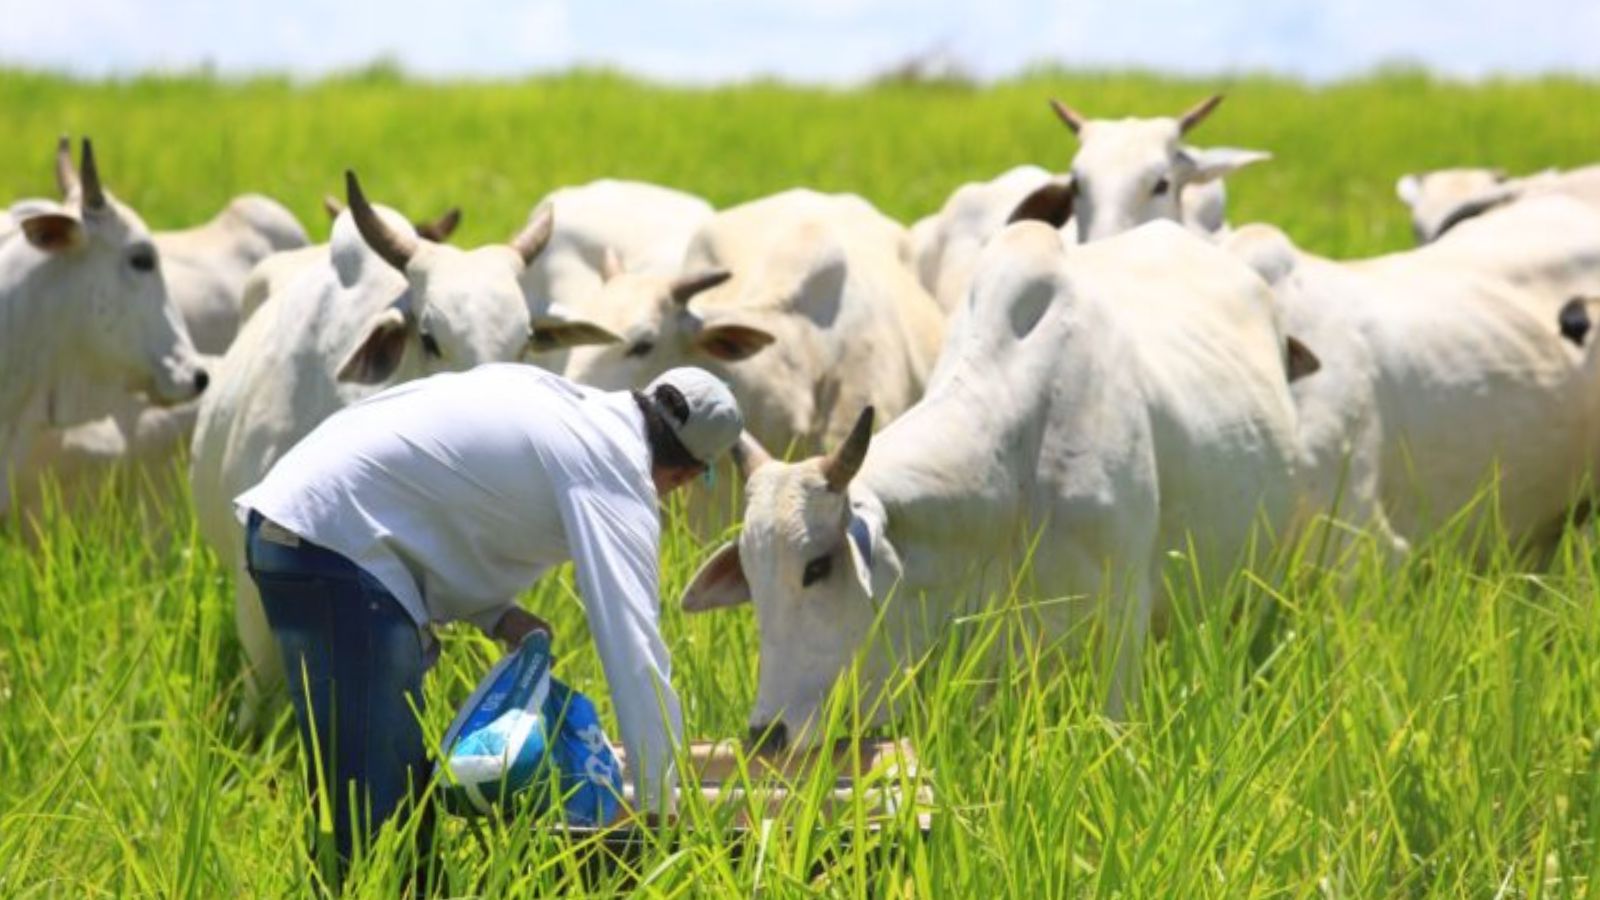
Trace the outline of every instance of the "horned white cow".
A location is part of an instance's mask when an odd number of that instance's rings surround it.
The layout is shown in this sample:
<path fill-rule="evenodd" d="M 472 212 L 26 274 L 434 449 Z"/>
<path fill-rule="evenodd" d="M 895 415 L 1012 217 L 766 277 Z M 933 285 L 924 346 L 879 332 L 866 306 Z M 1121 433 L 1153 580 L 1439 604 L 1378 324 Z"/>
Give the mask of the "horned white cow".
<path fill-rule="evenodd" d="M 197 399 L 172 406 L 151 403 L 142 393 L 108 390 L 87 381 L 75 387 L 86 396 L 70 399 L 88 420 L 72 427 L 47 429 L 36 436 L 17 472 L 17 507 L 25 515 L 36 515 L 43 503 L 41 476 L 47 473 L 66 499 L 96 488 L 115 467 L 129 468 L 136 480 L 160 490 L 168 486 L 174 464 L 191 439 L 198 408 Z M 308 239 L 292 214 L 271 199 L 250 193 L 236 198 L 207 223 L 190 229 L 155 233 L 152 238 L 161 259 L 162 276 L 194 344 L 202 354 L 219 355 L 233 341 L 241 319 L 241 292 L 247 275 L 257 262 L 278 251 L 304 246 Z"/>
<path fill-rule="evenodd" d="M 368 204 L 353 173 L 347 173 L 350 209 L 335 222 L 327 265 L 307 267 L 248 320 L 216 374 L 216 383 L 201 407 L 193 449 L 191 476 L 202 533 L 235 573 L 238 624 L 249 666 L 245 716 L 254 713 L 258 693 L 277 688 L 283 680 L 278 654 L 252 583 L 242 569 L 243 530 L 232 509 L 232 498 L 258 482 L 284 453 L 332 412 L 388 386 L 434 372 L 466 369 L 485 362 L 521 360 L 532 346 L 560 345 L 572 335 L 585 340 L 594 332 L 560 321 L 530 318 L 517 278 L 550 238 L 551 216 L 547 210 L 510 241 L 469 251 L 419 240 L 408 221 L 392 211 Z"/>
<path fill-rule="evenodd" d="M 1517 203 L 1489 217 L 1466 222 L 1436 242 L 1411 251 L 1354 261 L 1333 261 L 1298 250 L 1276 229 L 1255 224 L 1240 230 L 1231 243 L 1247 255 L 1277 256 L 1278 290 L 1288 329 L 1316 348 L 1323 370 L 1295 386 L 1307 450 L 1325 485 L 1345 475 L 1358 498 L 1375 484 L 1388 520 L 1401 535 L 1415 540 L 1433 530 L 1475 497 L 1493 475 L 1498 477 L 1497 510 L 1511 538 L 1538 550 L 1549 548 L 1579 497 L 1578 488 L 1591 477 L 1600 427 L 1591 410 L 1576 348 L 1558 334 L 1559 311 L 1574 297 L 1600 292 L 1600 214 L 1567 197 L 1545 197 Z"/>
<path fill-rule="evenodd" d="M 9 212 L 17 232 L 0 243 L 0 460 L 7 472 L 0 509 L 10 508 L 11 476 L 42 428 L 71 425 L 54 396 L 73 382 L 101 385 L 110 390 L 143 390 L 160 403 L 190 400 L 205 389 L 209 380 L 162 279 L 158 252 L 143 220 L 103 188 L 89 140 L 83 140 L 81 170 L 73 170 L 69 143 L 64 137 L 57 147 L 57 174 L 68 190 L 65 203 L 37 200 L 16 203 Z"/>
<path fill-rule="evenodd" d="M 575 349 L 565 373 L 576 380 L 612 389 L 641 387 L 665 369 L 686 364 L 703 366 L 726 380 L 740 401 L 749 430 L 769 446 L 813 451 L 844 438 L 858 409 L 873 404 L 887 419 L 899 414 L 920 396 L 942 340 L 942 315 L 905 262 L 906 230 L 859 197 L 792 190 L 719 212 L 693 238 L 680 276 L 613 271 L 601 295 L 584 308 L 602 325 L 624 337 L 620 344 Z"/>
<path fill-rule="evenodd" d="M 1074 194 L 1073 211 L 1080 243 L 1118 234 L 1142 223 L 1163 219 L 1184 222 L 1206 232 L 1220 232 L 1224 223 L 1221 178 L 1245 166 L 1271 158 L 1267 152 L 1227 147 L 1198 148 L 1184 144 L 1181 138 L 1203 121 L 1223 99 L 1216 94 L 1177 117 L 1129 118 L 1117 120 L 1091 119 L 1055 99 L 1051 107 L 1079 139 L 1080 147 L 1071 164 L 1070 188 Z"/>
<path fill-rule="evenodd" d="M 1027 221 L 1007 228 L 982 251 L 959 332 L 922 400 L 869 442 L 871 416 L 864 416 L 835 453 L 791 464 L 768 461 L 752 447 L 745 526 L 737 542 L 721 547 L 695 576 L 682 598 L 686 611 L 698 611 L 754 600 L 761 643 L 758 695 L 750 727 L 803 746 L 819 740 L 814 718 L 830 686 L 865 644 L 880 613 L 889 647 L 873 643 L 863 659 L 863 697 L 875 698 L 895 663 L 917 659 L 945 620 L 1008 590 L 1023 559 L 1031 560 L 1029 595 L 1062 599 L 1029 616 L 1055 640 L 1102 612 L 1116 662 L 1108 704 L 1114 712 L 1136 691 L 1143 637 L 1164 602 L 1161 569 L 1167 551 L 1191 549 L 1206 577 L 1222 577 L 1241 561 L 1257 521 L 1283 525 L 1293 503 L 1294 417 L 1268 288 L 1246 265 L 1170 223 L 1154 223 L 1120 237 L 1067 252 L 1055 229 Z"/>
<path fill-rule="evenodd" d="M 277 252 L 258 262 L 249 272 L 240 290 L 240 316 L 247 320 L 268 297 L 280 294 L 306 268 L 329 265 L 329 245 L 325 243 Z M 440 244 L 447 241 L 460 224 L 462 214 L 459 207 L 452 207 L 433 221 L 413 220 L 412 225 L 417 237 Z M 322 202 L 331 222 L 336 222 L 345 209 L 343 203 L 328 195 Z"/>
<path fill-rule="evenodd" d="M 1018 166 L 986 182 L 972 182 L 955 190 L 940 211 L 917 222 L 912 229 L 913 260 L 920 280 L 946 312 L 959 307 L 981 246 L 1013 219 L 1013 212 L 1032 195 L 1036 206 L 1024 216 L 1057 224 L 1087 240 L 1118 232 L 1143 222 L 1164 218 L 1177 220 L 1202 234 L 1220 234 L 1226 230 L 1226 195 L 1222 176 L 1246 165 L 1270 158 L 1265 152 L 1220 148 L 1203 149 L 1181 144 L 1179 138 L 1205 118 L 1221 99 L 1215 96 L 1178 118 L 1091 120 L 1055 100 L 1051 106 L 1083 141 L 1069 174 L 1054 174 L 1035 165 Z"/>
<path fill-rule="evenodd" d="M 1494 211 L 1520 199 L 1551 194 L 1571 196 L 1600 209 L 1600 164 L 1567 171 L 1551 170 L 1514 179 L 1498 168 L 1455 168 L 1402 176 L 1396 183 L 1396 194 L 1411 209 L 1413 229 L 1418 243 L 1432 242 L 1461 222 Z"/>

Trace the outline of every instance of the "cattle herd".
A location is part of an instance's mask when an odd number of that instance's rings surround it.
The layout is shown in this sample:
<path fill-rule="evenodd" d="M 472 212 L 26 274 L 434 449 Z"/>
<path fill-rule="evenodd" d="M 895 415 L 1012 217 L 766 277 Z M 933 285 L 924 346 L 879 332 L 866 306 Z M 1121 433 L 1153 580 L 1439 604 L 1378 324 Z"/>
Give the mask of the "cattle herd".
<path fill-rule="evenodd" d="M 1336 261 L 1305 252 L 1271 224 L 1228 225 L 1222 178 L 1268 153 L 1185 142 L 1221 99 L 1215 96 L 1175 118 L 1100 120 L 1051 102 L 1079 145 L 1068 173 L 1027 165 L 955 190 L 942 209 L 906 228 L 858 196 L 792 190 L 721 210 L 673 188 L 608 179 L 552 192 L 504 242 L 466 250 L 445 244 L 459 214 L 420 226 L 368 199 L 355 173 L 346 173 L 346 203 L 330 201 L 331 240 L 313 247 L 291 213 L 260 195 L 240 197 L 200 228 L 156 233 L 107 190 L 87 138 L 76 165 L 66 138 L 56 148 L 60 200 L 19 200 L 0 219 L 0 446 L 7 471 L 0 502 L 18 522 L 36 514 L 46 473 L 70 495 L 115 465 L 160 470 L 186 449 L 200 529 L 234 575 L 252 698 L 281 679 L 276 653 L 242 559 L 242 531 L 230 503 L 327 415 L 398 382 L 493 361 L 528 361 L 602 388 L 637 388 L 673 365 L 701 365 L 727 380 L 746 412 L 748 433 L 735 455 L 744 487 L 743 529 L 699 568 L 681 600 L 690 613 L 753 601 L 762 644 L 755 726 L 805 742 L 830 684 L 854 660 L 872 685 L 929 644 L 941 622 L 1013 587 L 1024 569 L 1032 596 L 1059 598 L 1035 618 L 1045 636 L 1065 635 L 1094 618 L 1112 638 L 1112 711 L 1135 689 L 1141 643 L 1166 615 L 1164 562 L 1180 550 L 1201 579 L 1224 580 L 1265 533 L 1282 542 L 1321 528 L 1339 551 L 1370 544 L 1392 561 L 1483 498 L 1507 537 L 1538 560 L 1581 509 L 1600 456 L 1600 365 L 1591 349 L 1589 299 L 1600 296 L 1600 167 L 1513 177 L 1491 169 L 1459 169 L 1400 178 L 1396 193 L 1411 210 L 1419 247 L 1374 258 Z M 877 626 L 894 638 L 862 655 L 863 638 Z"/>

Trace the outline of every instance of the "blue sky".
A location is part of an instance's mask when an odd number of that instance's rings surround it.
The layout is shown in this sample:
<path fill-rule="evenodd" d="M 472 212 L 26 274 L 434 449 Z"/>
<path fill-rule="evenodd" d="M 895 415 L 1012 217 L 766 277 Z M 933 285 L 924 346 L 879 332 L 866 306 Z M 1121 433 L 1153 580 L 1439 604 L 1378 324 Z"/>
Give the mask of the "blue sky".
<path fill-rule="evenodd" d="M 339 3 L 304 0 L 69 0 L 61 5 L 37 0 L 0 0 L 0 64 L 48 67 L 94 75 L 192 67 L 206 61 L 228 73 L 270 70 L 312 76 L 389 56 L 419 75 L 506 76 L 586 64 L 608 64 L 663 80 L 702 83 L 769 75 L 810 82 L 850 83 L 916 54 L 939 48 L 979 76 L 993 79 L 1043 60 L 1079 67 L 1136 66 L 1200 73 L 1266 69 L 1324 81 L 1394 61 L 1418 62 L 1440 73 L 1470 79 L 1498 73 L 1575 72 L 1600 76 L 1600 0 L 1057 0 L 555 0 L 361 0 Z"/>

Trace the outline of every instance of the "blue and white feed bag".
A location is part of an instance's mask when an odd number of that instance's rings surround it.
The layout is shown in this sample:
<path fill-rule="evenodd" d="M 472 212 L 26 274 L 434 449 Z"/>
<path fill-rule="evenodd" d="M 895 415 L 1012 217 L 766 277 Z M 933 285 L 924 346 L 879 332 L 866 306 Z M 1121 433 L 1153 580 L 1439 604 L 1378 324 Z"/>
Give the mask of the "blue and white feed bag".
<path fill-rule="evenodd" d="M 591 700 L 552 677 L 549 635 L 535 631 L 515 650 L 496 663 L 458 713 L 444 738 L 445 758 L 439 766 L 449 771 L 442 780 L 444 802 L 451 811 L 466 815 L 485 814 L 496 808 L 508 810 L 526 794 L 541 807 L 552 784 L 560 793 L 567 823 L 577 826 L 602 826 L 615 820 L 622 811 L 622 769 L 607 740 Z"/>

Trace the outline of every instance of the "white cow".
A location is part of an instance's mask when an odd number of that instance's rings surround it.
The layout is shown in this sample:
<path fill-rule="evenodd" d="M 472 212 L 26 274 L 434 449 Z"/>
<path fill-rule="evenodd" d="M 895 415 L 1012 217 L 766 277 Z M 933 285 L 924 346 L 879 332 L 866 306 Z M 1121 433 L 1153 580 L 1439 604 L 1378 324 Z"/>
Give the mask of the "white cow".
<path fill-rule="evenodd" d="M 1572 196 L 1600 209 L 1600 164 L 1568 171 L 1550 170 L 1525 177 L 1511 178 L 1503 170 L 1495 168 L 1455 168 L 1402 176 L 1396 183 L 1396 194 L 1411 211 L 1413 228 L 1418 244 L 1435 240 L 1459 223 L 1500 208 L 1520 199 L 1555 193 Z"/>
<path fill-rule="evenodd" d="M 711 218 L 715 211 L 705 200 L 681 191 L 642 182 L 606 179 L 556 190 L 542 199 L 536 208 L 548 205 L 558 211 L 556 228 L 547 251 L 528 268 L 521 281 L 532 303 L 555 304 L 573 312 L 585 311 L 587 303 L 598 294 L 605 280 L 608 255 L 612 255 L 625 271 L 655 274 L 676 272 L 695 232 Z"/>
<path fill-rule="evenodd" d="M 1294 385 L 1312 470 L 1328 485 L 1348 467 L 1349 487 L 1359 499 L 1375 485 L 1388 521 L 1400 535 L 1414 539 L 1429 533 L 1476 496 L 1492 476 L 1498 476 L 1497 509 L 1510 537 L 1537 550 L 1548 549 L 1579 496 L 1578 487 L 1591 476 L 1600 428 L 1592 413 L 1576 347 L 1561 338 L 1556 322 L 1571 298 L 1600 292 L 1600 214 L 1564 196 L 1519 202 L 1489 217 L 1466 222 L 1436 242 L 1411 251 L 1355 261 L 1331 261 L 1296 249 L 1277 230 L 1254 224 L 1238 231 L 1231 243 L 1246 254 L 1277 257 L 1278 295 L 1288 329 L 1314 347 L 1323 364 L 1321 372 Z"/>
<path fill-rule="evenodd" d="M 389 209 L 375 209 L 367 202 L 353 173 L 347 173 L 350 209 L 335 222 L 327 265 L 306 267 L 247 322 L 216 373 L 216 383 L 201 407 L 193 449 L 191 474 L 200 525 L 204 536 L 235 574 L 238 625 L 249 665 L 244 715 L 250 720 L 260 694 L 283 683 L 278 654 L 253 585 L 242 569 L 243 530 L 232 509 L 232 498 L 257 483 L 286 451 L 330 414 L 387 386 L 435 372 L 466 369 L 485 362 L 521 360 L 532 347 L 562 346 L 569 340 L 595 340 L 596 329 L 556 320 L 530 318 L 517 278 L 550 238 L 551 218 L 547 210 L 510 241 L 469 251 L 419 240 L 409 222 Z"/>
<path fill-rule="evenodd" d="M 155 233 L 154 240 L 161 254 L 169 292 L 179 306 L 197 349 L 206 354 L 222 354 L 232 342 L 242 321 L 241 298 L 245 279 L 256 264 L 276 252 L 307 246 L 308 238 L 293 214 L 272 199 L 254 193 L 238 196 L 209 221 L 191 229 Z"/>
<path fill-rule="evenodd" d="M 1022 200 L 1053 179 L 1052 173 L 1038 166 L 1022 165 L 1011 169 L 986 182 L 974 182 L 963 185 L 953 192 L 938 212 L 919 221 L 911 228 L 913 261 L 919 280 L 946 314 L 961 304 L 974 265 L 983 244 L 1003 229 Z"/>
<path fill-rule="evenodd" d="M 1007 593 L 1024 559 L 1031 560 L 1026 596 L 1057 599 L 1029 613 L 1051 639 L 1083 634 L 1078 626 L 1102 613 L 1115 666 L 1108 704 L 1114 712 L 1136 691 L 1143 637 L 1163 603 L 1163 561 L 1169 551 L 1194 549 L 1196 565 L 1217 585 L 1242 560 L 1257 521 L 1284 524 L 1292 504 L 1294 417 L 1268 288 L 1245 264 L 1178 227 L 1158 222 L 1117 238 L 1067 252 L 1055 230 L 1029 221 L 1009 227 L 983 250 L 964 312 L 965 324 L 924 398 L 870 441 L 867 415 L 834 454 L 791 464 L 767 461 L 752 447 L 745 524 L 738 541 L 720 548 L 693 578 L 682 602 L 692 612 L 754 600 L 761 643 L 759 685 L 751 732 L 774 732 L 803 747 L 817 741 L 816 715 L 829 687 L 866 644 L 879 614 L 892 651 L 874 641 L 863 659 L 863 697 L 874 700 L 896 662 L 917 660 L 947 619 Z"/>
<path fill-rule="evenodd" d="M 248 320 L 268 297 L 279 294 L 304 270 L 310 267 L 326 267 L 329 263 L 329 244 L 323 243 L 277 252 L 258 262 L 248 273 L 240 289 L 240 316 Z M 432 221 L 413 220 L 412 227 L 419 238 L 437 243 L 446 242 L 459 226 L 462 216 L 460 207 L 452 207 Z M 324 196 L 323 206 L 331 222 L 336 222 L 345 209 L 342 202 L 331 196 Z"/>
<path fill-rule="evenodd" d="M 1215 96 L 1179 118 L 1090 120 L 1055 100 L 1051 106 L 1083 141 L 1069 174 L 1054 174 L 1035 165 L 1018 166 L 986 182 L 972 182 L 955 190 L 940 211 L 917 222 L 912 228 L 914 265 L 923 284 L 947 312 L 959 306 L 982 244 L 1003 229 L 1025 198 L 1036 195 L 1038 207 L 1022 217 L 1055 222 L 1071 233 L 1101 237 L 1156 218 L 1176 219 L 1202 234 L 1220 234 L 1226 230 L 1226 196 L 1222 176 L 1245 165 L 1271 158 L 1265 152 L 1220 148 L 1203 149 L 1180 144 L 1179 137 L 1201 121 L 1221 100 Z M 1081 214 L 1071 217 L 1075 200 Z"/>
<path fill-rule="evenodd" d="M 557 224 L 548 248 L 528 269 L 521 280 L 531 313 L 538 316 L 552 311 L 559 315 L 590 317 L 609 273 L 620 270 L 645 275 L 668 275 L 677 272 L 693 234 L 711 218 L 715 210 L 704 200 L 686 192 L 642 182 L 602 179 L 582 185 L 559 188 L 544 197 L 534 209 L 548 205 L 557 211 Z M 559 372 L 568 366 L 567 354 L 549 353 L 539 361 Z"/>
<path fill-rule="evenodd" d="M 57 175 L 68 189 L 65 203 L 37 200 L 15 204 L 9 212 L 17 232 L 0 242 L 0 463 L 7 471 L 0 508 L 10 509 L 11 473 L 17 470 L 41 429 L 71 425 L 58 395 L 79 384 L 99 385 L 110 391 L 143 390 L 159 402 L 172 403 L 191 399 L 204 390 L 209 381 L 162 279 L 158 252 L 142 219 L 103 188 L 89 140 L 84 139 L 81 172 L 73 169 L 69 142 L 63 137 L 57 148 Z"/>
<path fill-rule="evenodd" d="M 83 491 L 95 489 L 114 468 L 127 467 L 135 479 L 157 488 L 157 502 L 166 501 L 165 488 L 191 438 L 198 409 L 198 399 L 170 406 L 152 403 L 142 393 L 108 390 L 86 382 L 78 387 L 88 395 L 77 400 L 89 421 L 63 429 L 50 428 L 38 434 L 18 470 L 18 509 L 35 516 L 43 503 L 41 476 L 47 472 L 69 501 Z M 241 293 L 247 275 L 258 261 L 276 252 L 306 245 L 306 235 L 291 213 L 269 198 L 249 193 L 236 198 L 206 224 L 184 230 L 153 234 L 169 296 L 179 309 L 190 337 L 201 354 L 216 355 L 224 351 L 236 335 L 241 317 Z"/>
<path fill-rule="evenodd" d="M 1163 219 L 1184 222 L 1204 232 L 1219 232 L 1224 224 L 1224 202 L 1220 179 L 1245 166 L 1271 158 L 1267 152 L 1225 147 L 1199 148 L 1183 144 L 1182 137 L 1205 119 L 1223 99 L 1216 94 L 1176 118 L 1129 118 L 1118 120 L 1090 119 L 1055 99 L 1051 107 L 1079 139 L 1080 147 L 1072 162 L 1070 186 L 1074 194 L 1074 214 L 1080 243 L 1115 235 L 1145 222 Z"/>
<path fill-rule="evenodd" d="M 906 230 L 858 197 L 792 190 L 719 212 L 693 237 L 681 276 L 612 271 L 603 293 L 583 308 L 602 325 L 624 337 L 620 344 L 574 350 L 565 374 L 576 380 L 612 389 L 641 387 L 667 368 L 688 364 L 702 366 L 724 378 L 738 397 L 750 431 L 768 445 L 811 452 L 845 437 L 858 410 L 870 404 L 890 419 L 920 397 L 941 341 L 942 315 L 905 263 Z"/>

